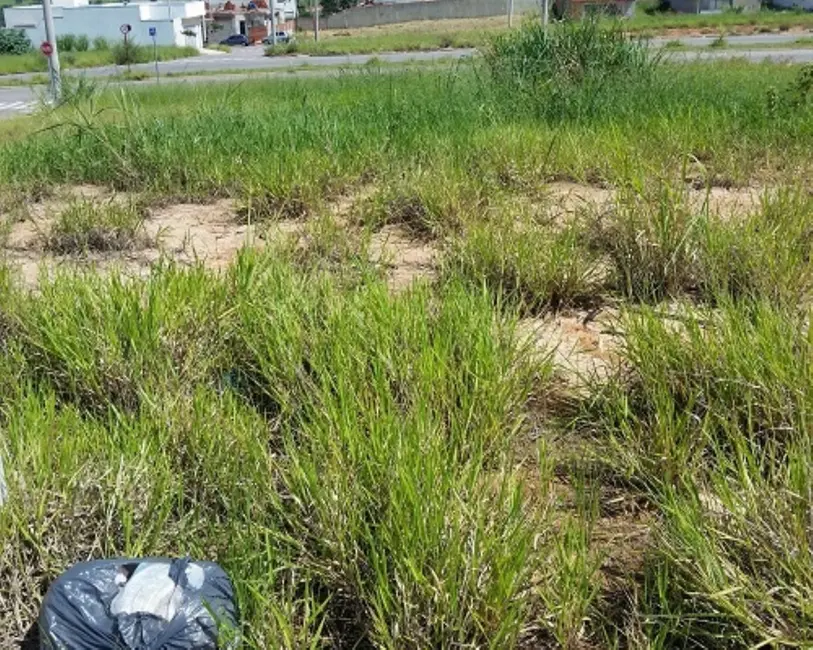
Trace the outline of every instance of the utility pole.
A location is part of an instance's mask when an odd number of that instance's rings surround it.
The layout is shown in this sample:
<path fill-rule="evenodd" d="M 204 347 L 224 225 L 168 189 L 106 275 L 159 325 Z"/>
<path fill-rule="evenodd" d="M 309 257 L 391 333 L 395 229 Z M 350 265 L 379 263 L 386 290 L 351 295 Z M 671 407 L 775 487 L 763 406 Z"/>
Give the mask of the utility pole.
<path fill-rule="evenodd" d="M 514 0 L 508 0 L 508 25 L 509 29 L 512 28 L 513 21 L 514 5 Z"/>
<path fill-rule="evenodd" d="M 314 13 L 314 27 L 315 41 L 318 42 L 319 40 L 319 11 L 320 7 L 319 4 L 319 0 L 314 0 L 314 6 L 315 10 Z"/>
<path fill-rule="evenodd" d="M 272 37 L 272 46 L 276 47 L 277 43 L 277 25 L 275 8 L 275 4 L 274 0 L 271 0 L 270 5 L 271 15 Z"/>
<path fill-rule="evenodd" d="M 57 103 L 61 97 L 61 81 L 59 59 L 53 18 L 50 0 L 43 0 L 42 5 L 46 36 L 46 40 L 50 45 L 50 54 L 47 55 L 48 59 L 50 83 L 50 92 L 53 103 Z"/>

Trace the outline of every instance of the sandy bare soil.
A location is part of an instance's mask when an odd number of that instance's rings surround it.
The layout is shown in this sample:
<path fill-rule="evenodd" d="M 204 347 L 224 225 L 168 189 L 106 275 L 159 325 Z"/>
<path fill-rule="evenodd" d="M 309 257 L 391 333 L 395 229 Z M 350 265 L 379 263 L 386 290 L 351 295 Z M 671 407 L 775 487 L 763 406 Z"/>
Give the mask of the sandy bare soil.
<path fill-rule="evenodd" d="M 289 238 L 304 240 L 307 236 L 307 220 L 284 220 L 249 226 L 238 219 L 236 202 L 225 199 L 206 204 L 181 203 L 150 207 L 143 224 L 148 245 L 124 251 L 75 255 L 55 255 L 44 248 L 44 240 L 55 218 L 70 202 L 78 199 L 97 202 L 130 201 L 135 197 L 92 186 L 74 186 L 60 189 L 47 199 L 26 204 L 18 214 L 7 215 L 8 227 L 4 247 L 6 259 L 17 269 L 23 285 L 35 288 L 42 273 L 48 274 L 62 268 L 91 269 L 104 273 L 116 269 L 128 275 L 144 276 L 160 258 L 170 258 L 183 265 L 201 263 L 214 270 L 226 269 L 243 247 L 260 247 Z M 525 318 L 520 324 L 521 330 L 541 352 L 551 353 L 561 378 L 574 388 L 587 379 L 606 377 L 613 368 L 618 340 L 616 310 L 607 307 L 591 312 L 583 311 L 552 314 L 541 318 Z M 436 279 L 440 258 L 440 244 L 416 239 L 402 226 L 388 225 L 369 235 L 365 250 L 371 261 L 378 266 L 393 291 L 402 291 L 418 280 Z M 563 222 L 583 214 L 600 214 L 612 209 L 616 194 L 613 189 L 570 182 L 558 181 L 545 186 L 539 207 L 552 222 Z M 757 188 L 714 188 L 707 190 L 687 190 L 687 201 L 698 210 L 707 202 L 709 213 L 722 218 L 731 218 L 758 209 L 764 190 Z M 341 197 L 331 208 L 333 218 L 342 229 L 352 229 L 353 215 L 365 196 L 363 192 L 359 196 Z"/>

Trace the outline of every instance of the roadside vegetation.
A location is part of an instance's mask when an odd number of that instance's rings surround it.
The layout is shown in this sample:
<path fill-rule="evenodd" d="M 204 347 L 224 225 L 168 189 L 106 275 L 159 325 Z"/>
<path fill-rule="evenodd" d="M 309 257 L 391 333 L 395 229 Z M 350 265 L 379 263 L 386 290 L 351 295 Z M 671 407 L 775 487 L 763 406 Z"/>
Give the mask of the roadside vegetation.
<path fill-rule="evenodd" d="M 172 60 L 198 55 L 197 49 L 190 47 L 161 46 L 154 52 L 152 47 L 141 46 L 131 40 L 126 47 L 123 43 L 111 43 L 102 37 L 90 40 L 85 36 L 66 34 L 58 37 L 57 42 L 61 67 L 65 69 L 77 69 L 110 65 L 121 65 L 151 62 L 156 55 L 160 61 Z M 21 73 L 44 72 L 48 70 L 47 58 L 39 52 L 34 50 L 31 43 L 22 32 L 3 28 L 0 32 L 0 75 L 8 75 Z"/>
<path fill-rule="evenodd" d="M 455 19 L 401 23 L 374 27 L 322 29 L 319 42 L 314 41 L 312 32 L 298 32 L 296 43 L 266 49 L 266 55 L 271 56 L 298 53 L 320 55 L 401 51 L 423 51 L 447 48 L 481 48 L 487 46 L 493 37 L 508 31 L 507 15 L 474 19 Z M 813 12 L 764 9 L 757 12 L 726 11 L 715 14 L 680 14 L 641 5 L 633 16 L 622 23 L 627 32 L 647 37 L 661 36 L 692 35 L 783 33 L 791 30 L 803 32 L 813 28 Z M 538 18 L 531 16 L 515 15 L 514 28 Z M 607 19 L 604 26 L 613 26 L 613 19 Z"/>
<path fill-rule="evenodd" d="M 482 58 L 449 68 L 390 73 L 384 68 L 327 78 L 85 91 L 36 118 L 42 129 L 9 138 L 0 149 L 5 255 L 0 286 L 0 442 L 10 499 L 0 510 L 0 624 L 11 647 L 26 635 L 47 584 L 72 562 L 92 556 L 189 555 L 221 562 L 236 584 L 246 648 L 668 648 L 809 647 L 813 642 L 811 535 L 813 375 L 811 365 L 813 84 L 810 67 L 736 62 L 673 64 L 617 29 L 586 22 L 545 33 L 533 24 L 491 40 Z M 245 232 L 245 247 L 214 263 L 193 244 L 213 212 L 212 246 Z M 35 255 L 41 273 L 28 285 L 21 269 Z"/>
<path fill-rule="evenodd" d="M 729 10 L 711 14 L 684 14 L 672 12 L 667 9 L 662 11 L 654 3 L 650 6 L 639 6 L 634 16 L 624 23 L 629 31 L 659 33 L 670 30 L 707 30 L 711 33 L 722 31 L 729 33 L 757 33 L 782 32 L 794 29 L 808 29 L 813 27 L 813 13 L 802 10 L 785 10 L 765 8 L 758 11 Z"/>
<path fill-rule="evenodd" d="M 463 26 L 457 26 L 458 21 L 427 21 L 419 23 L 410 23 L 412 30 L 398 25 L 390 25 L 374 28 L 343 30 L 344 29 L 325 30 L 320 33 L 320 40 L 316 43 L 312 33 L 298 32 L 296 42 L 266 48 L 266 56 L 272 56 L 290 54 L 337 55 L 355 53 L 371 53 L 395 51 L 424 51 L 448 48 L 474 48 L 486 45 L 493 36 L 506 30 L 505 19 L 501 17 L 498 22 L 490 19 L 482 26 L 466 26 L 478 21 L 461 21 Z"/>

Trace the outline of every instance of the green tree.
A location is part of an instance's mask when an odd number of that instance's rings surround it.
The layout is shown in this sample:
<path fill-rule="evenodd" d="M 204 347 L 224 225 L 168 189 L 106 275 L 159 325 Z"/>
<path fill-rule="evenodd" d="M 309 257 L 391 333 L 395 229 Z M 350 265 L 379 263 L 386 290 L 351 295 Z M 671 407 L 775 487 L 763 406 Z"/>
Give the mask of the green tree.
<path fill-rule="evenodd" d="M 358 4 L 357 0 L 322 0 L 321 5 L 321 12 L 325 16 L 337 13 L 350 8 Z"/>
<path fill-rule="evenodd" d="M 4 28 L 0 30 L 0 54 L 23 54 L 30 51 L 32 46 L 30 41 L 23 30 L 11 29 Z"/>

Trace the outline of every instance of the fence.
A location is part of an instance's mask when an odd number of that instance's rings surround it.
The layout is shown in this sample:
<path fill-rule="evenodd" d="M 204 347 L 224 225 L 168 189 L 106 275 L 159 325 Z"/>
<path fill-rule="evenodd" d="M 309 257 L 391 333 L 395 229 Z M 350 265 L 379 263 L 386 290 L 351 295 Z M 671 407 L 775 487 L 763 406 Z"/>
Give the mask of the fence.
<path fill-rule="evenodd" d="M 320 27 L 327 29 L 368 27 L 378 25 L 413 21 L 428 20 L 474 18 L 503 15 L 507 13 L 508 0 L 430 0 L 428 1 L 408 2 L 393 4 L 372 5 L 356 7 L 327 17 L 320 17 Z M 514 0 L 514 10 L 516 14 L 540 9 L 540 0 Z M 313 30 L 313 20 L 309 17 L 300 17 L 297 22 L 298 29 Z"/>

